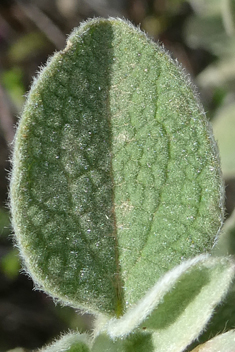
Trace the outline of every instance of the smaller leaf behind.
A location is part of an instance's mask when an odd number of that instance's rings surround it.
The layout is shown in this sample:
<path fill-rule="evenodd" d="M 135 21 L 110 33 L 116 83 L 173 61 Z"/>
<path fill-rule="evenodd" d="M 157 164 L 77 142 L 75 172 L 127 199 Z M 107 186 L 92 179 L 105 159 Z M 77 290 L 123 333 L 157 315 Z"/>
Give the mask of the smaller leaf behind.
<path fill-rule="evenodd" d="M 39 352 L 90 352 L 90 339 L 88 335 L 87 334 L 71 333 L 64 336 L 59 340 L 46 347 L 41 349 Z"/>
<path fill-rule="evenodd" d="M 234 210 L 230 217 L 227 219 L 224 225 L 221 233 L 216 244 L 213 249 L 212 254 L 216 256 L 226 256 L 231 255 L 235 256 L 235 210 Z"/>
<path fill-rule="evenodd" d="M 233 330 L 226 333 L 219 335 L 205 343 L 197 347 L 190 352 L 231 352 L 235 350 L 235 331 Z"/>
<path fill-rule="evenodd" d="M 92 352 L 144 352 L 142 351 L 154 352 L 154 348 L 152 340 L 152 333 L 138 330 L 130 334 L 127 338 L 123 339 L 120 338 L 113 340 L 105 333 L 103 333 L 97 336 L 92 347 Z"/>
<path fill-rule="evenodd" d="M 234 275 L 234 264 L 229 258 L 214 258 L 204 255 L 202 255 L 187 261 L 176 267 L 163 276 L 157 283 L 135 307 L 127 312 L 121 319 L 112 320 L 108 325 L 107 330 L 112 338 L 128 335 L 131 331 L 137 327 L 141 328 L 147 331 L 152 331 L 155 350 L 159 352 L 178 352 L 182 351 L 198 336 L 205 326 L 213 313 L 214 308 L 221 300 L 227 291 Z"/>
<path fill-rule="evenodd" d="M 234 156 L 235 142 L 235 103 L 233 103 L 228 105 L 221 108 L 216 115 L 213 124 L 213 128 L 215 135 L 216 140 L 218 140 L 218 145 L 220 152 L 221 157 L 222 171 L 225 178 L 235 178 L 235 160 Z M 232 63 L 233 71 L 233 76 L 232 80 L 234 83 L 235 73 L 235 58 Z M 228 70 L 228 75 L 231 80 L 232 70 Z M 221 76 L 225 77 L 225 73 L 222 69 Z M 229 65 L 226 61 L 226 67 Z M 215 72 L 213 72 L 214 76 L 215 78 Z"/>
<path fill-rule="evenodd" d="M 201 344 L 216 336 L 222 332 L 227 332 L 235 327 L 235 283 L 234 280 L 223 300 L 222 304 L 216 307 L 213 316 L 208 325 L 206 330 L 200 336 L 199 340 L 194 343 L 190 346 L 189 350 L 196 346 L 200 343 Z M 217 256 L 230 256 L 234 258 L 235 254 L 235 210 L 230 217 L 226 221 L 223 227 L 222 232 L 219 237 L 218 242 L 213 249 L 212 255 Z"/>

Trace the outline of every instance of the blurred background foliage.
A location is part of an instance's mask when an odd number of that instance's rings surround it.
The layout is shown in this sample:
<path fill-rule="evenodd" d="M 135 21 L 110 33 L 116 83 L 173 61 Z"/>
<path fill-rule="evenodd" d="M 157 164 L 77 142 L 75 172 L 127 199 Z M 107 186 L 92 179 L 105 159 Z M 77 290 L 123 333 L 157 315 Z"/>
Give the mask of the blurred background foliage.
<path fill-rule="evenodd" d="M 82 315 L 67 307 L 55 306 L 53 301 L 40 291 L 33 291 L 33 284 L 27 276 L 19 272 L 21 267 L 17 249 L 12 246 L 11 230 L 7 205 L 8 178 L 10 167 L 9 161 L 15 129 L 25 98 L 33 77 L 40 66 L 44 65 L 49 55 L 65 46 L 67 34 L 82 21 L 95 16 L 114 16 L 125 17 L 146 31 L 153 40 L 161 42 L 183 66 L 190 75 L 199 92 L 208 117 L 212 122 L 221 155 L 222 169 L 226 186 L 226 217 L 229 218 L 235 206 L 235 0 L 49 0 L 0 0 L 0 352 L 21 347 L 30 351 L 47 343 L 64 331 L 77 328 L 82 332 L 90 328 L 92 318 L 88 315 Z M 235 318 L 227 323 L 227 316 L 235 313 L 235 291 L 231 291 L 225 319 L 220 324 L 219 331 L 225 331 L 230 328 L 235 328 Z M 235 246 L 231 239 L 235 236 L 235 215 L 227 226 L 231 235 L 228 242 L 231 248 L 230 253 L 235 254 Z M 202 336 L 201 341 L 219 332 L 209 328 L 207 335 Z"/>

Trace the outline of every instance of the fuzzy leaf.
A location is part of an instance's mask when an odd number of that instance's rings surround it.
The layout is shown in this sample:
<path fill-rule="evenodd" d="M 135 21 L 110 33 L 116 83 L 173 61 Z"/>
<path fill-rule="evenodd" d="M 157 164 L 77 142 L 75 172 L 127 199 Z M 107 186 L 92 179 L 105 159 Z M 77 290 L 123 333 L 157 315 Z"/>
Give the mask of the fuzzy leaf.
<path fill-rule="evenodd" d="M 235 102 L 219 110 L 215 117 L 213 124 L 215 136 L 218 141 L 219 150 L 220 150 L 222 169 L 224 177 L 231 178 L 235 177 L 235 160 L 234 156 L 235 144 Z M 234 70 L 234 79 L 235 77 L 235 68 Z M 235 59 L 234 61 L 234 67 L 235 65 Z"/>
<path fill-rule="evenodd" d="M 153 341 L 156 352 L 179 352 L 184 350 L 200 333 L 204 328 L 211 316 L 216 305 L 219 303 L 226 293 L 234 276 L 235 268 L 234 263 L 230 260 L 226 258 L 216 258 L 208 257 L 204 255 L 190 260 L 186 261 L 163 276 L 157 283 L 135 307 L 131 309 L 120 319 L 114 319 L 109 322 L 106 329 L 112 338 L 125 336 L 138 327 L 153 332 Z"/>
<path fill-rule="evenodd" d="M 152 340 L 152 334 L 149 332 L 139 331 L 130 334 L 127 338 L 123 339 L 118 339 L 112 340 L 109 336 L 104 333 L 99 335 L 95 340 L 92 347 L 92 352 L 144 352 L 142 351 L 155 352 Z"/>
<path fill-rule="evenodd" d="M 103 352 L 117 352 L 121 350 L 123 352 L 123 341 L 120 339 L 119 339 L 115 341 L 110 338 L 107 334 L 100 334 L 95 340 L 92 347 L 92 352 L 98 352 L 102 351 Z"/>
<path fill-rule="evenodd" d="M 235 283 L 234 280 L 222 302 L 215 309 L 212 318 L 209 323 L 207 327 L 200 336 L 198 340 L 193 343 L 192 347 L 198 345 L 198 343 L 203 343 L 223 332 L 229 331 L 229 330 L 234 328 L 235 324 Z M 217 256 L 230 256 L 234 261 L 235 257 L 235 210 L 232 215 L 226 220 L 221 232 L 217 244 L 213 247 L 212 255 Z"/>
<path fill-rule="evenodd" d="M 51 58 L 34 83 L 28 97 L 17 132 L 15 143 L 10 194 L 14 229 L 27 269 L 39 287 L 66 303 L 92 311 L 120 315 L 130 306 L 136 303 L 163 274 L 183 260 L 210 249 L 223 217 L 222 201 L 223 197 L 216 146 L 207 120 L 188 79 L 182 71 L 163 49 L 148 39 L 142 32 L 126 22 L 116 19 L 96 19 L 84 23 L 70 35 L 66 49 Z"/>
<path fill-rule="evenodd" d="M 191 351 L 192 352 L 231 352 L 235 351 L 235 330 L 219 335 L 205 343 L 205 344 L 200 345 Z"/>
<path fill-rule="evenodd" d="M 38 351 L 39 352 L 91 352 L 90 347 L 89 347 L 91 343 L 89 338 L 88 335 L 84 334 L 75 333 L 71 333 L 69 334 L 62 337 L 62 338 L 48 346 Z"/>
<path fill-rule="evenodd" d="M 213 255 L 218 256 L 226 256 L 231 255 L 235 256 L 235 210 L 234 210 L 230 217 L 227 219 L 223 227 L 222 232 L 219 237 L 218 241 L 212 251 Z"/>

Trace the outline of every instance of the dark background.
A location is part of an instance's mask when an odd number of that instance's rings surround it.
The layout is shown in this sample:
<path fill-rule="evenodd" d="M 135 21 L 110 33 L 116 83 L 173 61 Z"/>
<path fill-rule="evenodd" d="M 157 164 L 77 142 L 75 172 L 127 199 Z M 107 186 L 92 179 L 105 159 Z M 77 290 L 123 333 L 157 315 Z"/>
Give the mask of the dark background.
<path fill-rule="evenodd" d="M 67 307 L 54 306 L 53 300 L 41 292 L 33 291 L 33 284 L 27 276 L 19 273 L 20 265 L 17 249 L 12 247 L 11 232 L 7 204 L 8 181 L 10 168 L 9 162 L 16 123 L 24 102 L 24 95 L 28 91 L 34 75 L 52 53 L 64 47 L 67 35 L 83 20 L 96 16 L 112 16 L 125 17 L 143 29 L 155 40 L 159 40 L 186 69 L 197 86 L 209 120 L 220 114 L 221 110 L 235 103 L 235 72 L 226 75 L 219 71 L 220 64 L 229 58 L 235 58 L 234 22 L 234 9 L 221 8 L 217 0 L 41 0 L 21 1 L 0 0 L 0 352 L 20 347 L 30 350 L 38 348 L 47 343 L 64 331 L 77 328 L 81 331 L 89 330 L 92 318 L 86 314 L 82 316 Z M 234 207 L 235 199 L 235 173 L 231 173 L 225 177 L 226 187 L 226 217 L 230 215 Z M 205 73 L 209 67 L 218 67 L 213 73 L 211 80 L 207 81 Z M 234 50 L 230 49 L 233 42 Z"/>

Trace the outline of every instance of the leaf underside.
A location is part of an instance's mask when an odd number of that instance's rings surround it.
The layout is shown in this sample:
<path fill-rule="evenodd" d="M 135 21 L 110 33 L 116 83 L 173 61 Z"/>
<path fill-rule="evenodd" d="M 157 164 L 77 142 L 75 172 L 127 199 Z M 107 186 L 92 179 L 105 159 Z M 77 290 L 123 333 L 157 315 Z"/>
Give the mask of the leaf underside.
<path fill-rule="evenodd" d="M 39 287 L 66 303 L 88 310 L 119 315 L 143 296 L 164 273 L 185 259 L 210 249 L 215 235 L 220 227 L 223 212 L 220 174 L 216 146 L 205 116 L 186 76 L 163 49 L 151 41 L 141 32 L 128 23 L 117 19 L 96 19 L 84 23 L 70 35 L 66 49 L 53 56 L 34 82 L 28 97 L 17 132 L 15 143 L 10 195 L 14 229 L 27 269 Z"/>
<path fill-rule="evenodd" d="M 233 352 L 235 349 L 235 331 L 231 329 L 231 331 L 218 335 L 204 344 L 200 345 L 194 349 L 191 351 L 193 352 Z"/>
<path fill-rule="evenodd" d="M 230 258 L 222 257 L 216 258 L 206 255 L 200 255 L 192 259 L 185 261 L 166 273 L 147 293 L 135 306 L 127 311 L 121 318 L 109 320 L 104 328 L 112 339 L 123 338 L 128 335 L 137 328 L 153 333 L 152 338 L 153 343 L 157 352 L 181 352 L 196 339 L 203 330 L 214 312 L 214 309 L 225 296 L 229 288 L 234 277 L 235 268 L 234 263 Z"/>

